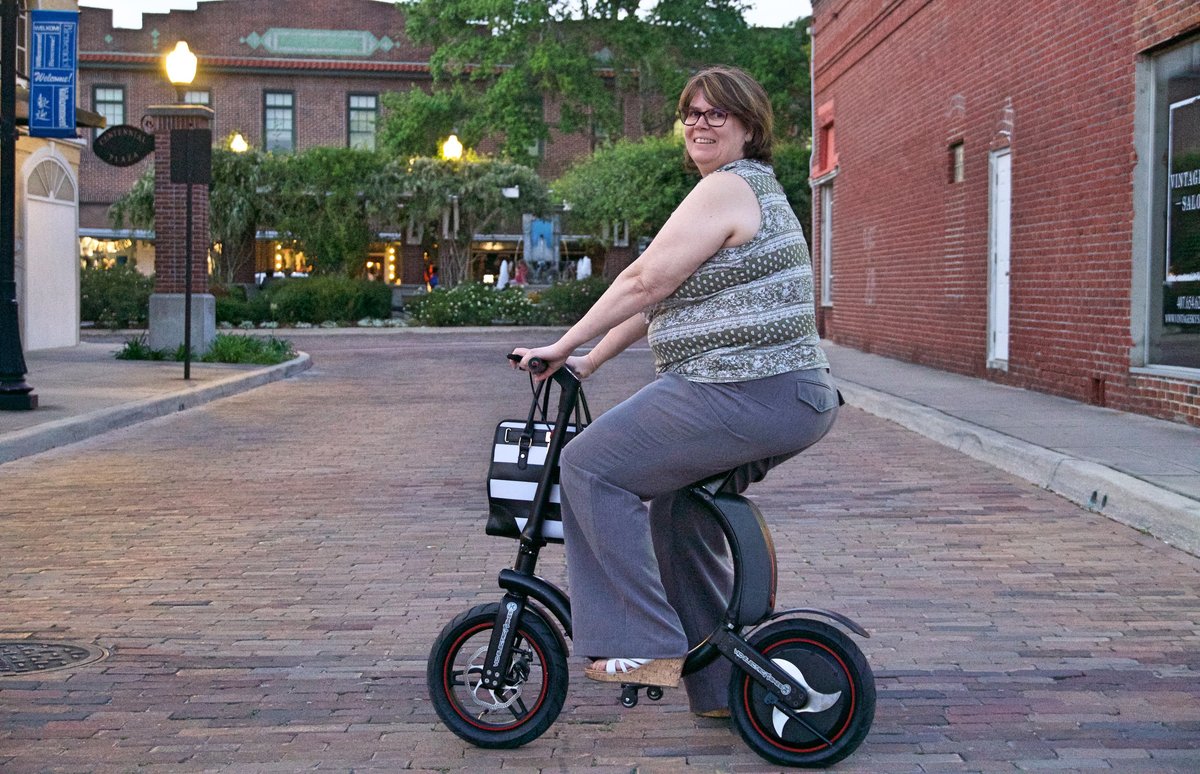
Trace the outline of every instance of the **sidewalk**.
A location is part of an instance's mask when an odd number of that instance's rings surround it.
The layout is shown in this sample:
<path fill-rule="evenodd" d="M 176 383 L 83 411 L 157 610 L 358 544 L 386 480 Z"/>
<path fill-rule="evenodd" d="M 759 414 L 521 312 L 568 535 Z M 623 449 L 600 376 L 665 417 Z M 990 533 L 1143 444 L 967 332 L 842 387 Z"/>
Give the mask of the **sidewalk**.
<path fill-rule="evenodd" d="M 189 380 L 183 380 L 183 362 L 123 361 L 114 359 L 122 344 L 85 342 L 75 347 L 26 353 L 27 381 L 38 398 L 38 408 L 32 411 L 0 411 L 0 464 L 132 424 L 193 407 L 299 373 L 310 366 L 307 354 L 277 366 L 256 366 L 191 363 Z"/>
<path fill-rule="evenodd" d="M 1069 499 L 1082 506 L 1153 535 L 1192 554 L 1200 555 L 1200 428 L 1107 409 L 885 358 L 826 343 L 836 378 L 849 404 L 894 422 Z M 193 363 L 190 382 L 183 381 L 181 363 L 117 361 L 112 357 L 120 344 L 86 342 L 76 347 L 27 354 L 28 381 L 39 398 L 39 408 L 30 412 L 0 412 L 0 464 L 130 424 L 185 409 L 299 373 L 311 365 L 307 354 L 277 367 L 239 366 Z M 316 330 L 287 332 L 301 350 L 306 335 L 338 335 Z M 385 336 L 420 335 L 416 330 L 388 329 L 370 332 Z"/>

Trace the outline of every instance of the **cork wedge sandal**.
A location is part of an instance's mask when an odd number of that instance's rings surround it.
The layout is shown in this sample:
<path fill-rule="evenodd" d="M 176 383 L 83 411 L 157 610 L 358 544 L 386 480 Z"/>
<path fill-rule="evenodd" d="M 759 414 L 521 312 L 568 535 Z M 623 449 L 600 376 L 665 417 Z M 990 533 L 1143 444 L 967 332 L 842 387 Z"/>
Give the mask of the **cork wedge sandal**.
<path fill-rule="evenodd" d="M 677 687 L 681 679 L 684 657 L 660 659 L 616 658 L 598 660 L 585 669 L 585 676 L 590 679 L 602 682 L 611 682 L 664 687 Z"/>

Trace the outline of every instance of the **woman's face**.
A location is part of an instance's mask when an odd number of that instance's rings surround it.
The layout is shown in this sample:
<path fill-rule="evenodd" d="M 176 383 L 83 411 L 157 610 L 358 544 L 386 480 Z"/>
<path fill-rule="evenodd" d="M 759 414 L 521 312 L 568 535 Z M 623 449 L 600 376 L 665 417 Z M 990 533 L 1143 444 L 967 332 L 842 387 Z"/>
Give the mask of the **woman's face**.
<path fill-rule="evenodd" d="M 710 104 L 702 93 L 698 92 L 691 100 L 688 112 L 694 111 L 706 113 L 691 126 L 684 124 L 684 134 L 687 152 L 703 176 L 726 164 L 744 157 L 744 147 L 751 138 L 751 133 L 737 117 L 728 113 L 725 123 L 717 128 L 709 124 L 707 112 L 719 108 Z"/>

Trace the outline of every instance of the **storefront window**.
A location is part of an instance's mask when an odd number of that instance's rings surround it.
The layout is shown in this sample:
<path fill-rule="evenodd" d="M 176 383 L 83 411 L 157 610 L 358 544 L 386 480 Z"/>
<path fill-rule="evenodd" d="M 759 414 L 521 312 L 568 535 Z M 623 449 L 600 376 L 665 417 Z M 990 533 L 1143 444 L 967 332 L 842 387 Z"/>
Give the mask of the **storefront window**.
<path fill-rule="evenodd" d="M 1151 201 L 1149 225 L 1150 265 L 1146 318 L 1148 338 L 1147 364 L 1200 369 L 1200 37 L 1154 57 L 1152 65 L 1153 79 L 1152 127 L 1154 147 L 1162 150 L 1151 155 L 1153 165 L 1149 183 Z"/>

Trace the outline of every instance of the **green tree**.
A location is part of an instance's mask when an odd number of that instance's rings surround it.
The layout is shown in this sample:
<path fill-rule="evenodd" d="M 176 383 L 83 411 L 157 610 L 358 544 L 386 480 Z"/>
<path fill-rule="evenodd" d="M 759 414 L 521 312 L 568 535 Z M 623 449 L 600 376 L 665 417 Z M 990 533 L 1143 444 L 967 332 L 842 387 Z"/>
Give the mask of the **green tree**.
<path fill-rule="evenodd" d="M 477 122 L 465 120 L 474 112 L 474 103 L 466 91 L 458 84 L 449 88 L 431 93 L 416 89 L 400 93 L 386 93 L 380 98 L 386 113 L 377 135 L 380 150 L 388 155 L 403 159 L 438 155 L 440 142 L 453 131 L 457 133 L 466 146 L 476 146 L 482 138 L 477 132 Z"/>
<path fill-rule="evenodd" d="M 684 147 L 679 137 L 648 137 L 638 141 L 621 140 L 600 150 L 573 166 L 553 184 L 553 195 L 569 203 L 573 226 L 577 229 L 589 229 L 598 234 L 606 233 L 614 222 L 628 222 L 632 239 L 654 235 L 698 180 L 696 174 L 685 169 L 683 163 Z M 798 218 L 807 230 L 811 219 L 811 199 L 809 187 L 809 151 L 806 144 L 792 141 L 775 143 L 773 164 L 776 174 Z"/>
<path fill-rule="evenodd" d="M 213 149 L 212 174 L 209 197 L 209 224 L 211 241 L 221 247 L 214 255 L 213 275 L 217 282 L 231 283 L 245 264 L 253 263 L 256 233 L 264 217 L 262 154 L 252 151 L 239 155 L 220 146 Z M 130 191 L 110 206 L 109 217 L 114 227 L 119 229 L 128 227 L 153 230 L 155 223 L 154 171 L 150 167 L 134 184 Z"/>
<path fill-rule="evenodd" d="M 638 141 L 622 140 L 600 149 L 575 165 L 553 184 L 554 195 L 563 199 L 569 204 L 573 224 L 603 235 L 614 223 L 629 222 L 631 239 L 655 234 L 699 178 L 684 168 L 684 143 L 677 136 L 646 138 Z"/>
<path fill-rule="evenodd" d="M 315 272 L 323 274 L 354 274 L 361 270 L 374 232 L 367 199 L 371 195 L 387 196 L 380 188 L 386 186 L 387 176 L 381 173 L 386 163 L 376 152 L 350 148 L 317 147 L 298 154 L 264 154 L 262 180 L 267 187 L 265 205 L 269 207 L 270 221 L 279 232 L 296 241 L 311 261 Z"/>
<path fill-rule="evenodd" d="M 810 62 L 810 39 L 807 33 L 809 19 L 799 19 L 784 28 L 756 28 L 749 31 L 750 44 L 739 48 L 728 61 L 746 70 L 762 84 L 771 100 L 775 119 L 775 133 L 778 138 L 804 143 L 811 133 Z"/>
<path fill-rule="evenodd" d="M 811 241 L 811 190 L 809 184 L 809 168 L 810 150 L 806 142 L 788 141 L 775 144 L 773 169 L 792 207 Z"/>
<path fill-rule="evenodd" d="M 115 229 L 132 228 L 136 229 L 153 230 L 155 213 L 154 182 L 154 173 L 153 166 L 149 166 L 145 172 L 137 179 L 129 191 L 110 206 L 108 213 L 109 221 Z"/>
<path fill-rule="evenodd" d="M 397 4 L 406 14 L 406 32 L 417 42 L 435 46 L 430 61 L 435 93 L 456 84 L 470 106 L 455 122 L 465 134 L 495 137 L 507 157 L 526 160 L 535 141 L 548 139 L 552 128 L 567 134 L 589 129 L 601 136 L 623 134 L 623 94 L 659 95 L 677 93 L 692 66 L 730 60 L 746 42 L 748 29 L 743 18 L 741 0 L 658 0 L 642 10 L 639 0 L 410 0 Z M 657 133 L 670 125 L 673 106 L 654 99 L 659 108 L 644 112 L 644 128 Z M 557 104 L 556 119 L 549 125 L 544 116 L 544 98 Z M 439 130 L 443 137 L 452 127 L 442 125 Z"/>
<path fill-rule="evenodd" d="M 262 154 L 254 150 L 236 153 L 224 147 L 213 148 L 212 169 L 212 180 L 209 197 L 209 222 L 212 241 L 220 246 L 220 251 L 214 254 L 214 278 L 220 284 L 232 284 L 248 265 L 252 271 L 255 259 L 256 235 L 266 216 L 262 189 L 264 185 Z"/>
<path fill-rule="evenodd" d="M 439 282 L 449 288 L 469 279 L 470 243 L 473 235 L 493 231 L 501 222 L 517 220 L 524 214 L 544 215 L 549 209 L 549 196 L 546 186 L 531 168 L 503 160 L 467 158 L 456 162 L 424 157 L 405 162 L 395 161 L 391 174 L 402 185 L 405 214 L 438 235 Z"/>
<path fill-rule="evenodd" d="M 296 155 L 253 152 L 239 154 L 215 147 L 210 192 L 210 238 L 222 246 L 213 275 L 220 281 L 231 282 L 244 262 L 253 260 L 255 237 L 259 228 L 270 227 L 296 242 L 311 258 L 316 272 L 330 274 L 354 274 L 362 268 L 369 244 L 376 231 L 397 225 L 400 182 L 388 174 L 385 157 L 369 151 L 345 148 L 316 148 Z M 137 181 L 131 190 L 110 208 L 110 219 L 116 228 L 132 227 L 150 229 L 154 227 L 154 181 L 152 168 Z"/>

